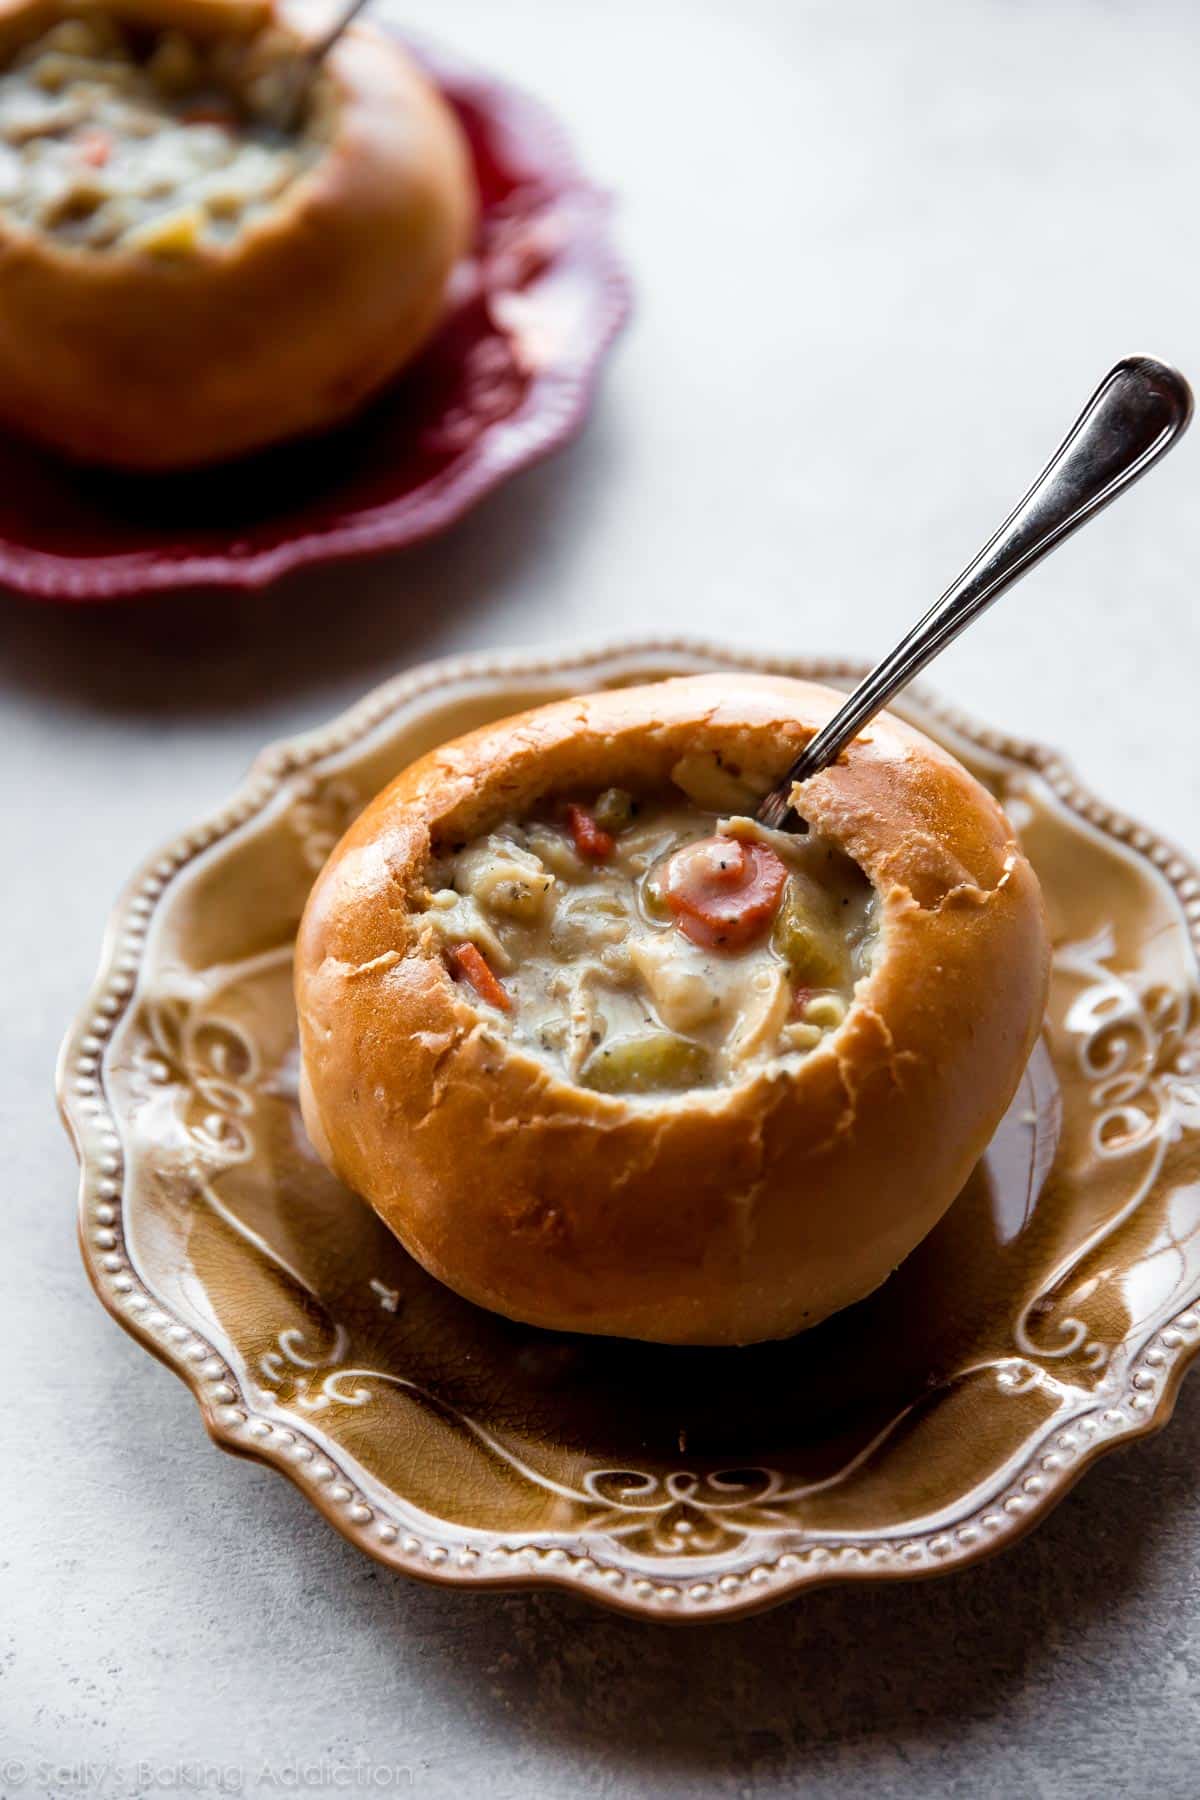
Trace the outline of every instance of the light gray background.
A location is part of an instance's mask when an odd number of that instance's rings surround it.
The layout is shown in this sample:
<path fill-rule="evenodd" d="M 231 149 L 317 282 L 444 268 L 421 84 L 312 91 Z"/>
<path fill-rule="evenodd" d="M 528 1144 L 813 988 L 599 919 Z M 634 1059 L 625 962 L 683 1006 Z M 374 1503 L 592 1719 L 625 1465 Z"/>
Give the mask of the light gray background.
<path fill-rule="evenodd" d="M 561 1598 L 454 1596 L 391 1578 L 346 1546 L 281 1479 L 212 1450 L 185 1390 L 110 1324 L 88 1292 L 73 1241 L 74 1168 L 49 1098 L 55 1044 L 91 977 L 107 904 L 142 853 L 224 797 L 264 739 L 320 722 L 380 678 L 430 654 L 674 627 L 792 650 L 878 652 L 997 524 L 1109 362 L 1148 349 L 1200 376 L 1200 25 L 1188 0 L 693 0 L 689 1 L 411 0 L 411 20 L 555 99 L 593 170 L 615 190 L 639 302 L 583 441 L 495 498 L 449 538 L 393 564 L 293 584 L 268 596 L 79 615 L 6 604 L 0 622 L 5 817 L 1 1119 L 6 1209 L 0 1498 L 0 1752 L 29 1760 L 29 1792 L 79 1793 L 87 1770 L 39 1780 L 37 1763 L 160 1763 L 163 1781 L 118 1775 L 90 1792 L 161 1792 L 178 1758 L 203 1758 L 245 1773 L 292 1758 L 411 1766 L 420 1796 L 875 1795 L 1194 1795 L 1200 1746 L 1200 1380 L 1190 1384 L 1164 1437 L 1106 1461 L 1028 1543 L 976 1571 L 911 1589 L 821 1593 L 761 1620 L 681 1633 L 614 1620 Z M 1061 744 L 1100 791 L 1192 848 L 1200 842 L 1195 712 L 1200 431 L 1159 473 L 1011 597 L 943 661 L 938 684 L 996 723 Z"/>

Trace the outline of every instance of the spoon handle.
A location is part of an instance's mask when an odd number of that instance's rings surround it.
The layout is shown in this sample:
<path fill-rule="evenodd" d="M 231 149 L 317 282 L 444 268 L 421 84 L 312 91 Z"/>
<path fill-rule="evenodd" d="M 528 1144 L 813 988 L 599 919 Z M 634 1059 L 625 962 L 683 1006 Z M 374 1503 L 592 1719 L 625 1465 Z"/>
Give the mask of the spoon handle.
<path fill-rule="evenodd" d="M 1171 367 L 1148 357 L 1132 357 L 1119 362 L 1104 378 L 1062 444 L 1020 503 L 965 571 L 893 651 L 866 678 L 808 746 L 760 806 L 758 818 L 767 825 L 784 828 L 791 818 L 790 790 L 834 761 L 864 725 L 980 614 L 1044 556 L 1141 476 L 1187 428 L 1193 407 L 1188 382 Z"/>
<path fill-rule="evenodd" d="M 314 67 L 324 59 L 352 23 L 365 8 L 369 0 L 349 0 L 335 20 L 309 48 L 305 59 Z"/>

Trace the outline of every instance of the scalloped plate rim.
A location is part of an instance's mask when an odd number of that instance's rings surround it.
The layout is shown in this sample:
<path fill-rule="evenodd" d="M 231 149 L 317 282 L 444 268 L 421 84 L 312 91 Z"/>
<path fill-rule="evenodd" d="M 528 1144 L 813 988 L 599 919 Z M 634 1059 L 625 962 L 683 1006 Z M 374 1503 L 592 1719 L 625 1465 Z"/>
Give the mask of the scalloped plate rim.
<path fill-rule="evenodd" d="M 1190 1339 L 1179 1329 L 1200 1301 L 1200 1286 L 1162 1323 L 1130 1364 L 1122 1395 L 1097 1398 L 1093 1411 L 1122 1405 L 1135 1393 L 1146 1351 L 1157 1346 L 1164 1359 L 1154 1407 L 1145 1417 L 1123 1419 L 1053 1474 L 1046 1488 L 1000 1530 L 951 1549 L 928 1565 L 899 1569 L 872 1566 L 868 1558 L 805 1564 L 805 1552 L 784 1553 L 737 1576 L 733 1591 L 716 1591 L 715 1584 L 655 1577 L 565 1544 L 584 1544 L 577 1534 L 545 1534 L 541 1540 L 503 1551 L 505 1567 L 485 1568 L 478 1552 L 469 1565 L 427 1555 L 437 1545 L 404 1548 L 398 1528 L 390 1540 L 372 1537 L 326 1499 L 324 1487 L 306 1483 L 282 1444 L 276 1448 L 246 1432 L 256 1422 L 275 1430 L 266 1413 L 257 1412 L 243 1392 L 236 1393 L 242 1416 L 236 1426 L 222 1420 L 187 1346 L 159 1337 L 128 1310 L 88 1237 L 88 1205 L 101 1170 L 72 1080 L 83 1040 L 94 1032 L 98 1014 L 111 1032 L 135 990 L 134 980 L 114 1011 L 111 1007 L 118 943 L 151 879 L 160 882 L 147 921 L 172 878 L 158 874 L 168 860 L 173 872 L 267 807 L 280 786 L 301 767 L 341 751 L 373 730 L 405 701 L 463 681 L 587 674 L 588 669 L 658 659 L 724 664 L 731 669 L 846 680 L 866 671 L 866 663 L 829 657 L 765 656 L 705 639 L 651 636 L 624 638 L 552 652 L 524 651 L 458 654 L 417 664 L 378 685 L 326 725 L 267 743 L 225 804 L 140 863 L 122 889 L 106 923 L 97 975 L 60 1048 L 55 1079 L 59 1113 L 78 1156 L 77 1239 L 89 1282 L 111 1318 L 188 1386 L 210 1439 L 221 1449 L 285 1475 L 346 1539 L 383 1566 L 439 1587 L 485 1588 L 497 1592 L 543 1588 L 572 1593 L 606 1609 L 645 1621 L 690 1623 L 749 1616 L 802 1593 L 841 1583 L 920 1581 L 983 1561 L 1027 1535 L 1104 1454 L 1158 1432 L 1171 1420 L 1183 1380 L 1200 1349 L 1200 1326 Z M 1120 844 L 1136 831 L 1150 847 L 1143 855 L 1175 892 L 1184 880 L 1200 883 L 1200 869 L 1173 842 L 1114 810 L 1080 782 L 1064 756 L 1044 745 L 986 727 L 920 683 L 909 690 L 925 712 L 950 729 L 1057 781 L 1058 800 Z M 194 1345 L 206 1342 L 159 1298 L 128 1257 L 143 1293 Z M 1018 1486 L 1044 1448 L 1037 1440 L 1007 1490 Z M 112 1174 L 114 1205 L 124 1199 L 123 1182 Z M 310 1441 L 299 1428 L 287 1427 L 291 1443 Z M 313 1444 L 315 1455 L 335 1463 L 327 1445 Z M 1182 914 L 1194 947 L 1197 921 Z M 1174 1329 L 1181 1342 L 1168 1348 L 1160 1343 Z M 914 1542 L 950 1532 L 908 1533 Z M 697 1584 L 715 1587 L 702 1598 L 692 1593 Z M 994 1511 L 1002 1503 L 996 1496 L 982 1508 Z"/>

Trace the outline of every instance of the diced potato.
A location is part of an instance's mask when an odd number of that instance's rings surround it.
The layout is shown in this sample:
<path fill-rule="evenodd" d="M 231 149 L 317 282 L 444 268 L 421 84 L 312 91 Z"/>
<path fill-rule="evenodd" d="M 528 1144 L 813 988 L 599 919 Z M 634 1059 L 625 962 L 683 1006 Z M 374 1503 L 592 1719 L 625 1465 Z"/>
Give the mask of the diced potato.
<path fill-rule="evenodd" d="M 534 921 L 541 915 L 552 877 L 537 878 L 529 876 L 509 865 L 501 865 L 494 870 L 489 879 L 476 890 L 479 902 L 487 911 L 527 923 Z"/>
<path fill-rule="evenodd" d="M 758 797 L 754 789 L 740 772 L 735 773 L 724 766 L 716 751 L 691 753 L 680 759 L 671 769 L 671 779 L 694 804 L 707 811 L 738 813 L 752 812 Z"/>
<path fill-rule="evenodd" d="M 842 985 L 848 977 L 849 960 L 848 947 L 838 933 L 834 911 L 829 896 L 804 876 L 794 873 L 789 879 L 772 934 L 773 946 L 786 964 L 795 984 L 812 987 L 832 987 Z"/>
<path fill-rule="evenodd" d="M 132 247 L 153 255 L 166 257 L 191 254 L 197 247 L 204 228 L 204 214 L 196 206 L 183 206 L 152 220 L 129 234 L 129 242 Z"/>
<path fill-rule="evenodd" d="M 709 1078 L 710 1056 L 703 1046 L 669 1032 L 654 1032 L 618 1040 L 595 1051 L 584 1066 L 580 1078 L 583 1085 L 604 1093 L 643 1093 L 657 1091 L 682 1091 L 702 1084 Z"/>
<path fill-rule="evenodd" d="M 555 884 L 554 878 L 538 857 L 505 838 L 490 836 L 484 844 L 460 857 L 456 871 L 457 887 L 472 897 L 488 913 L 532 924 L 543 916 L 548 896 Z"/>
<path fill-rule="evenodd" d="M 536 823 L 528 827 L 525 834 L 530 850 L 556 875 L 565 880 L 579 879 L 586 873 L 585 865 L 563 833 L 550 826 Z"/>
<path fill-rule="evenodd" d="M 550 948 L 553 954 L 563 959 L 571 959 L 621 944 L 629 933 L 629 913 L 618 896 L 588 892 L 562 906 L 553 922 L 550 932 Z"/>
<path fill-rule="evenodd" d="M 629 825 L 634 815 L 634 804 L 632 796 L 625 790 L 615 787 L 604 790 L 599 796 L 593 809 L 593 816 L 601 828 L 612 833 L 618 833 Z"/>
<path fill-rule="evenodd" d="M 645 984 L 661 1020 L 671 1031 L 686 1032 L 716 1018 L 721 1010 L 721 994 L 714 989 L 699 955 L 675 935 L 659 934 L 637 940 L 630 945 L 631 960 Z"/>

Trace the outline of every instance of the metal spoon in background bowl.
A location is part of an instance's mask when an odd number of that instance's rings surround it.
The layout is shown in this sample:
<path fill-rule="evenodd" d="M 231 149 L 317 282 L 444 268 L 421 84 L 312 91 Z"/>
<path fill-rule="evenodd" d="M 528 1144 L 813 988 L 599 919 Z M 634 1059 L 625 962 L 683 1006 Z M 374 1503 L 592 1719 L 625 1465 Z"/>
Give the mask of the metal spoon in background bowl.
<path fill-rule="evenodd" d="M 1186 431 L 1194 403 L 1188 383 L 1175 369 L 1150 357 L 1130 357 L 1118 363 L 1101 382 L 1065 440 L 1016 509 L 970 565 L 898 646 L 864 679 L 766 797 L 756 813 L 760 823 L 776 829 L 806 830 L 792 803 L 793 789 L 835 761 L 859 731 L 974 619 L 1053 548 L 1136 481 Z"/>
<path fill-rule="evenodd" d="M 314 72 L 349 26 L 367 6 L 369 0 L 349 0 L 332 24 L 305 51 L 304 60 L 310 72 Z"/>
<path fill-rule="evenodd" d="M 331 24 L 302 51 L 295 61 L 286 85 L 286 92 L 276 111 L 275 122 L 279 129 L 286 131 L 295 128 L 313 81 L 321 65 L 348 28 L 366 8 L 370 0 L 348 0 Z"/>

